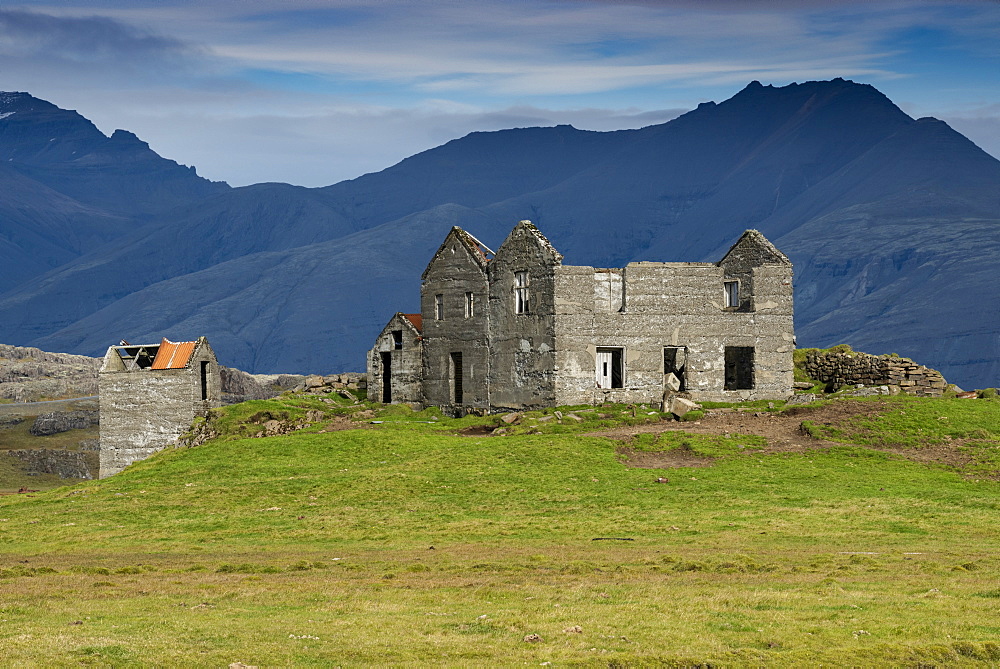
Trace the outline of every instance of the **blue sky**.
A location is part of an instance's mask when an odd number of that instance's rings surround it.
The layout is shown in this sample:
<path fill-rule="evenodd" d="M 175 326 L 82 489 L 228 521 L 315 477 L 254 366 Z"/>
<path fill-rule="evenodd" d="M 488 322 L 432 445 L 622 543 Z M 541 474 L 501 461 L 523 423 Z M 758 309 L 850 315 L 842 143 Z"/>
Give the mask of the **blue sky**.
<path fill-rule="evenodd" d="M 995 156 L 1000 156 L 1000 1 L 936 1 L 678 0 L 507 2 L 464 0 L 359 2 L 350 0 L 58 0 L 0 5 L 0 90 L 23 90 L 89 117 L 107 134 L 120 127 L 135 132 L 163 156 L 197 167 L 201 175 L 239 185 L 273 180 L 317 187 L 382 169 L 410 155 L 475 130 L 564 123 L 599 131 L 662 123 L 706 100 L 726 100 L 752 80 L 777 85 L 838 76 L 874 85 L 912 116 L 940 117 Z"/>

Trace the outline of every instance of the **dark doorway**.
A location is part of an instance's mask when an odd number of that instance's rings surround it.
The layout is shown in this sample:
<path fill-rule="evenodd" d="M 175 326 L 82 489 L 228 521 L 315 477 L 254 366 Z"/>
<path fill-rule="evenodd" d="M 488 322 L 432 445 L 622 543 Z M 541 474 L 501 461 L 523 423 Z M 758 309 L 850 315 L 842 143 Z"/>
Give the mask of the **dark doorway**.
<path fill-rule="evenodd" d="M 382 403 L 392 403 L 392 386 L 391 381 L 392 377 L 391 360 L 391 353 L 387 352 L 381 352 L 382 379 Z"/>
<path fill-rule="evenodd" d="M 679 391 L 686 391 L 686 385 L 685 373 L 686 369 L 686 347 L 670 346 L 663 349 L 664 357 L 664 375 L 674 374 L 680 383 Z"/>
<path fill-rule="evenodd" d="M 201 383 L 201 398 L 203 401 L 208 399 L 208 375 L 209 361 L 203 361 L 200 363 Z"/>
<path fill-rule="evenodd" d="M 755 348 L 751 347 L 734 347 L 726 346 L 725 351 L 725 390 L 731 390 L 752 389 L 754 384 L 753 373 Z"/>
<path fill-rule="evenodd" d="M 453 389 L 453 400 L 455 404 L 459 404 L 463 403 L 463 365 L 461 352 L 452 352 L 451 354 Z"/>

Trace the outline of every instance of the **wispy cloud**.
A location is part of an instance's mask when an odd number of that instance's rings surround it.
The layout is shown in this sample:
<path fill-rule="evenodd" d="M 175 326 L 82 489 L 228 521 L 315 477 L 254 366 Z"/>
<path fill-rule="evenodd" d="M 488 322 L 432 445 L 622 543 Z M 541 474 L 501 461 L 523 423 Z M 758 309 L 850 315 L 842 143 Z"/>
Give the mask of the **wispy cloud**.
<path fill-rule="evenodd" d="M 87 0 L 27 0 L 0 10 L 0 87 L 24 89 L 82 112 L 107 131 L 127 126 L 169 157 L 197 165 L 207 175 L 240 183 L 275 179 L 316 186 L 386 166 L 410 154 L 474 130 L 568 122 L 583 128 L 614 129 L 661 121 L 706 99 L 724 100 L 752 79 L 774 84 L 842 76 L 870 83 L 922 113 L 955 118 L 972 134 L 994 132 L 998 115 L 986 107 L 1000 96 L 996 79 L 1000 45 L 1000 3 L 988 1 L 820 0 L 727 0 L 709 3 L 693 0 L 555 0 L 509 3 L 480 0 L 382 0 Z M 986 109 L 975 117 L 949 110 Z"/>

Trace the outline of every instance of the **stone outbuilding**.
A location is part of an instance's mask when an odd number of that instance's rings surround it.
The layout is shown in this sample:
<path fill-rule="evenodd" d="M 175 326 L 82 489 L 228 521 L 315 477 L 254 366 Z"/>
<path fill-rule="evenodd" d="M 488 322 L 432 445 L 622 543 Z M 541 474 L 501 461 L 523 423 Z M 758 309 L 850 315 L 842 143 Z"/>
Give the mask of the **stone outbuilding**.
<path fill-rule="evenodd" d="M 172 342 L 164 338 L 159 344 L 133 345 L 125 343 L 108 348 L 99 374 L 100 414 L 100 479 L 115 474 L 134 462 L 142 460 L 173 443 L 190 428 L 195 418 L 206 415 L 209 409 L 220 406 L 221 388 L 220 368 L 214 352 L 204 336 L 195 341 Z"/>
<path fill-rule="evenodd" d="M 657 403 L 673 392 L 706 402 L 786 398 L 792 394 L 794 336 L 791 262 L 758 231 L 748 229 L 717 263 L 634 262 L 621 269 L 563 265 L 563 257 L 530 221 L 521 221 L 495 253 L 463 229 L 453 227 L 423 274 L 420 318 L 413 330 L 404 326 L 410 317 L 397 313 L 383 331 L 368 358 L 369 396 L 372 400 L 434 405 L 460 413 L 471 409 L 493 411 L 608 402 Z M 421 360 L 420 375 L 414 373 L 418 356 Z"/>

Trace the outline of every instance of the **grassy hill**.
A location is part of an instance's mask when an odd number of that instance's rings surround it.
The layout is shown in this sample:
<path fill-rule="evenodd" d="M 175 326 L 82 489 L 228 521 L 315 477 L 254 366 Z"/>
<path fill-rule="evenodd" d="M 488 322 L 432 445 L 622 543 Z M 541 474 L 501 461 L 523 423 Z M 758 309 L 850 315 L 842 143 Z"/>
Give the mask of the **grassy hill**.
<path fill-rule="evenodd" d="M 667 423 L 648 407 L 578 407 L 529 413 L 509 426 L 497 417 L 454 419 L 392 407 L 381 409 L 292 395 L 226 407 L 199 429 L 216 437 L 196 447 L 165 451 L 106 480 L 0 499 L 0 644 L 10 665 L 224 666 L 237 661 L 259 666 L 573 664 L 619 666 L 862 664 L 970 664 L 1000 661 L 1000 626 L 995 619 L 1000 541 L 997 537 L 1000 401 L 898 398 L 839 400 L 811 407 L 715 408 L 697 423 Z M 288 434 L 253 439 L 254 435 L 306 422 L 308 426 Z"/>

